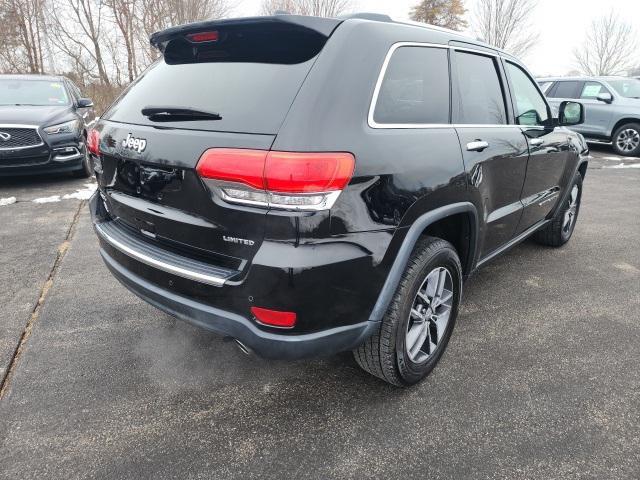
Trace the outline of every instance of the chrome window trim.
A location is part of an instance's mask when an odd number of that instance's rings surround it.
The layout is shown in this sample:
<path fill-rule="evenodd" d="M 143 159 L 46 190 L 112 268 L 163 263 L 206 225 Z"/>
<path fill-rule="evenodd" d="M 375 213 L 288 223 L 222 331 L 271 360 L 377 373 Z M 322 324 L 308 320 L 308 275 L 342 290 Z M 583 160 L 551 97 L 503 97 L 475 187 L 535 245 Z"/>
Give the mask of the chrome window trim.
<path fill-rule="evenodd" d="M 32 148 L 36 148 L 45 144 L 39 131 L 39 126 L 35 125 L 27 124 L 0 124 L 0 132 L 4 128 L 18 128 L 31 129 L 35 130 L 36 134 L 40 140 L 41 143 L 27 146 L 15 147 L 0 147 L 0 150 L 4 151 L 13 150 L 22 150 Z"/>
<path fill-rule="evenodd" d="M 373 96 L 370 103 L 367 121 L 369 127 L 375 129 L 435 129 L 458 128 L 519 128 L 522 126 L 515 124 L 458 124 L 454 123 L 440 124 L 419 124 L 415 123 L 407 124 L 389 124 L 376 122 L 374 118 L 374 114 L 383 81 L 391 59 L 396 50 L 403 47 L 415 47 L 438 48 L 456 51 L 469 52 L 495 58 L 500 58 L 515 64 L 522 68 L 520 64 L 511 57 L 498 52 L 494 52 L 446 44 L 439 44 L 420 42 L 397 42 L 392 45 L 386 55 L 376 83 Z"/>

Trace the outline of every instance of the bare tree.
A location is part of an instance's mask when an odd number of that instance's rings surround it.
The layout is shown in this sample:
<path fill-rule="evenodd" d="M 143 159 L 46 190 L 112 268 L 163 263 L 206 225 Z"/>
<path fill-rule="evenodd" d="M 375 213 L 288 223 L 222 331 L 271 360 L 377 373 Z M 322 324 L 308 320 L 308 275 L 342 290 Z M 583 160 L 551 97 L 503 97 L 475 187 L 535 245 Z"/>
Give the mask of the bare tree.
<path fill-rule="evenodd" d="M 0 20 L 2 24 L 0 31 L 0 63 L 4 70 L 22 73 L 43 73 L 45 69 L 44 39 L 46 32 L 44 13 L 45 0 L 0 0 Z"/>
<path fill-rule="evenodd" d="M 354 3 L 350 0 L 263 0 L 262 7 L 262 13 L 266 15 L 270 15 L 277 11 L 284 11 L 292 14 L 329 17 L 335 17 L 340 15 L 352 7 Z"/>
<path fill-rule="evenodd" d="M 537 0 L 478 0 L 472 21 L 473 29 L 478 36 L 489 44 L 518 56 L 526 54 L 535 44 L 540 36 L 534 31 L 530 22 L 530 15 L 537 5 Z"/>
<path fill-rule="evenodd" d="M 80 77 L 99 81 L 102 85 L 110 85 L 111 81 L 108 72 L 103 51 L 105 47 L 103 25 L 105 9 L 101 0 L 67 0 L 54 3 L 50 9 L 50 17 L 52 21 L 52 36 L 56 41 L 56 45 L 70 60 L 77 69 Z"/>
<path fill-rule="evenodd" d="M 129 83 L 137 77 L 139 70 L 137 50 L 138 43 L 137 39 L 139 24 L 138 16 L 140 4 L 139 0 L 105 0 L 105 4 L 111 11 L 111 16 L 112 20 L 120 34 L 118 40 L 122 42 L 125 52 L 127 64 L 127 76 Z M 118 46 L 116 42 L 111 49 L 113 57 L 118 56 Z M 114 57 L 113 61 L 116 67 L 119 63 Z"/>
<path fill-rule="evenodd" d="M 582 46 L 574 50 L 574 58 L 579 69 L 588 75 L 614 75 L 626 73 L 634 68 L 638 59 L 636 35 L 631 25 L 625 22 L 613 12 L 593 21 Z"/>
<path fill-rule="evenodd" d="M 460 31 L 467 27 L 467 23 L 464 18 L 466 11 L 462 0 L 423 0 L 411 9 L 410 15 L 413 20 L 416 21 Z"/>

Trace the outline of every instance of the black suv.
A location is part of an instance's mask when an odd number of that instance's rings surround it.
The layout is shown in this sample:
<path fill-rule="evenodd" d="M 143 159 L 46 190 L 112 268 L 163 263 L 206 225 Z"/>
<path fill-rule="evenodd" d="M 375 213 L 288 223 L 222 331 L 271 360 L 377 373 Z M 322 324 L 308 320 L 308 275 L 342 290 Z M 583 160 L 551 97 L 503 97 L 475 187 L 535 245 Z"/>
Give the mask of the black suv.
<path fill-rule="evenodd" d="M 282 15 L 190 24 L 153 34 L 150 41 L 164 54 L 111 107 L 88 136 L 99 187 L 90 205 L 103 259 L 112 273 L 131 291 L 167 313 L 237 340 L 244 348 L 268 358 L 297 358 L 353 350 L 358 363 L 366 370 L 395 385 L 412 385 L 431 371 L 443 353 L 455 323 L 464 280 L 475 269 L 532 234 L 543 244 L 560 246 L 569 240 L 577 219 L 588 152 L 583 137 L 562 127 L 582 121 L 582 105 L 566 101 L 555 120 L 535 81 L 516 59 L 492 48 L 440 29 L 394 22 L 384 17 L 363 15 L 334 19 Z"/>
<path fill-rule="evenodd" d="M 69 79 L 60 76 L 38 75 L 0 75 L 0 176 L 58 172 L 71 172 L 78 177 L 87 177 L 93 174 L 86 149 L 87 130 L 96 122 L 91 99 L 81 97 L 80 91 Z"/>

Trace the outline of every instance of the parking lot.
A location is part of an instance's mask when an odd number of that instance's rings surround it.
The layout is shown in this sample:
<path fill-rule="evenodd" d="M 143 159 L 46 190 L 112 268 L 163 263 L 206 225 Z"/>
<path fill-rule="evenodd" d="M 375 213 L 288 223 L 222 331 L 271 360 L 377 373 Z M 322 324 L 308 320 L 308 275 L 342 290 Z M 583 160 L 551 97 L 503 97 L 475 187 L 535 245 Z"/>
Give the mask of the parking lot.
<path fill-rule="evenodd" d="M 487 266 L 469 280 L 456 330 L 442 362 L 425 382 L 406 390 L 396 389 L 359 370 L 349 353 L 326 359 L 294 362 L 269 362 L 245 356 L 230 342 L 172 319 L 132 295 L 112 278 L 100 259 L 85 200 L 93 185 L 66 177 L 0 180 L 0 210 L 0 300 L 2 304 L 0 332 L 0 478 L 210 478 L 612 478 L 640 478 L 640 160 L 620 160 L 606 148 L 596 150 L 587 175 L 580 218 L 572 241 L 562 249 L 541 248 L 529 240 Z"/>

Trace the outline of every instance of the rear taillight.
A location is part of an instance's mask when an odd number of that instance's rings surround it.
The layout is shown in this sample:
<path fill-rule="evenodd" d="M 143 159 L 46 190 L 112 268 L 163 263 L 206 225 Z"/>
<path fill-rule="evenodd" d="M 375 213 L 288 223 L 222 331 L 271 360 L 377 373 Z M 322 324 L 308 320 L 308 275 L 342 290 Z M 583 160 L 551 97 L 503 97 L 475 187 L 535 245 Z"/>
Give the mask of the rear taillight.
<path fill-rule="evenodd" d="M 343 152 L 286 152 L 238 149 L 212 148 L 206 151 L 199 160 L 197 167 L 198 174 L 203 178 L 215 180 L 215 185 L 222 197 L 230 202 L 285 209 L 306 210 L 321 210 L 330 208 L 352 177 L 356 161 L 352 154 Z"/>
<path fill-rule="evenodd" d="M 100 136 L 97 130 L 91 129 L 93 130 L 89 130 L 87 137 L 87 148 L 89 152 L 95 155 L 100 155 Z"/>

